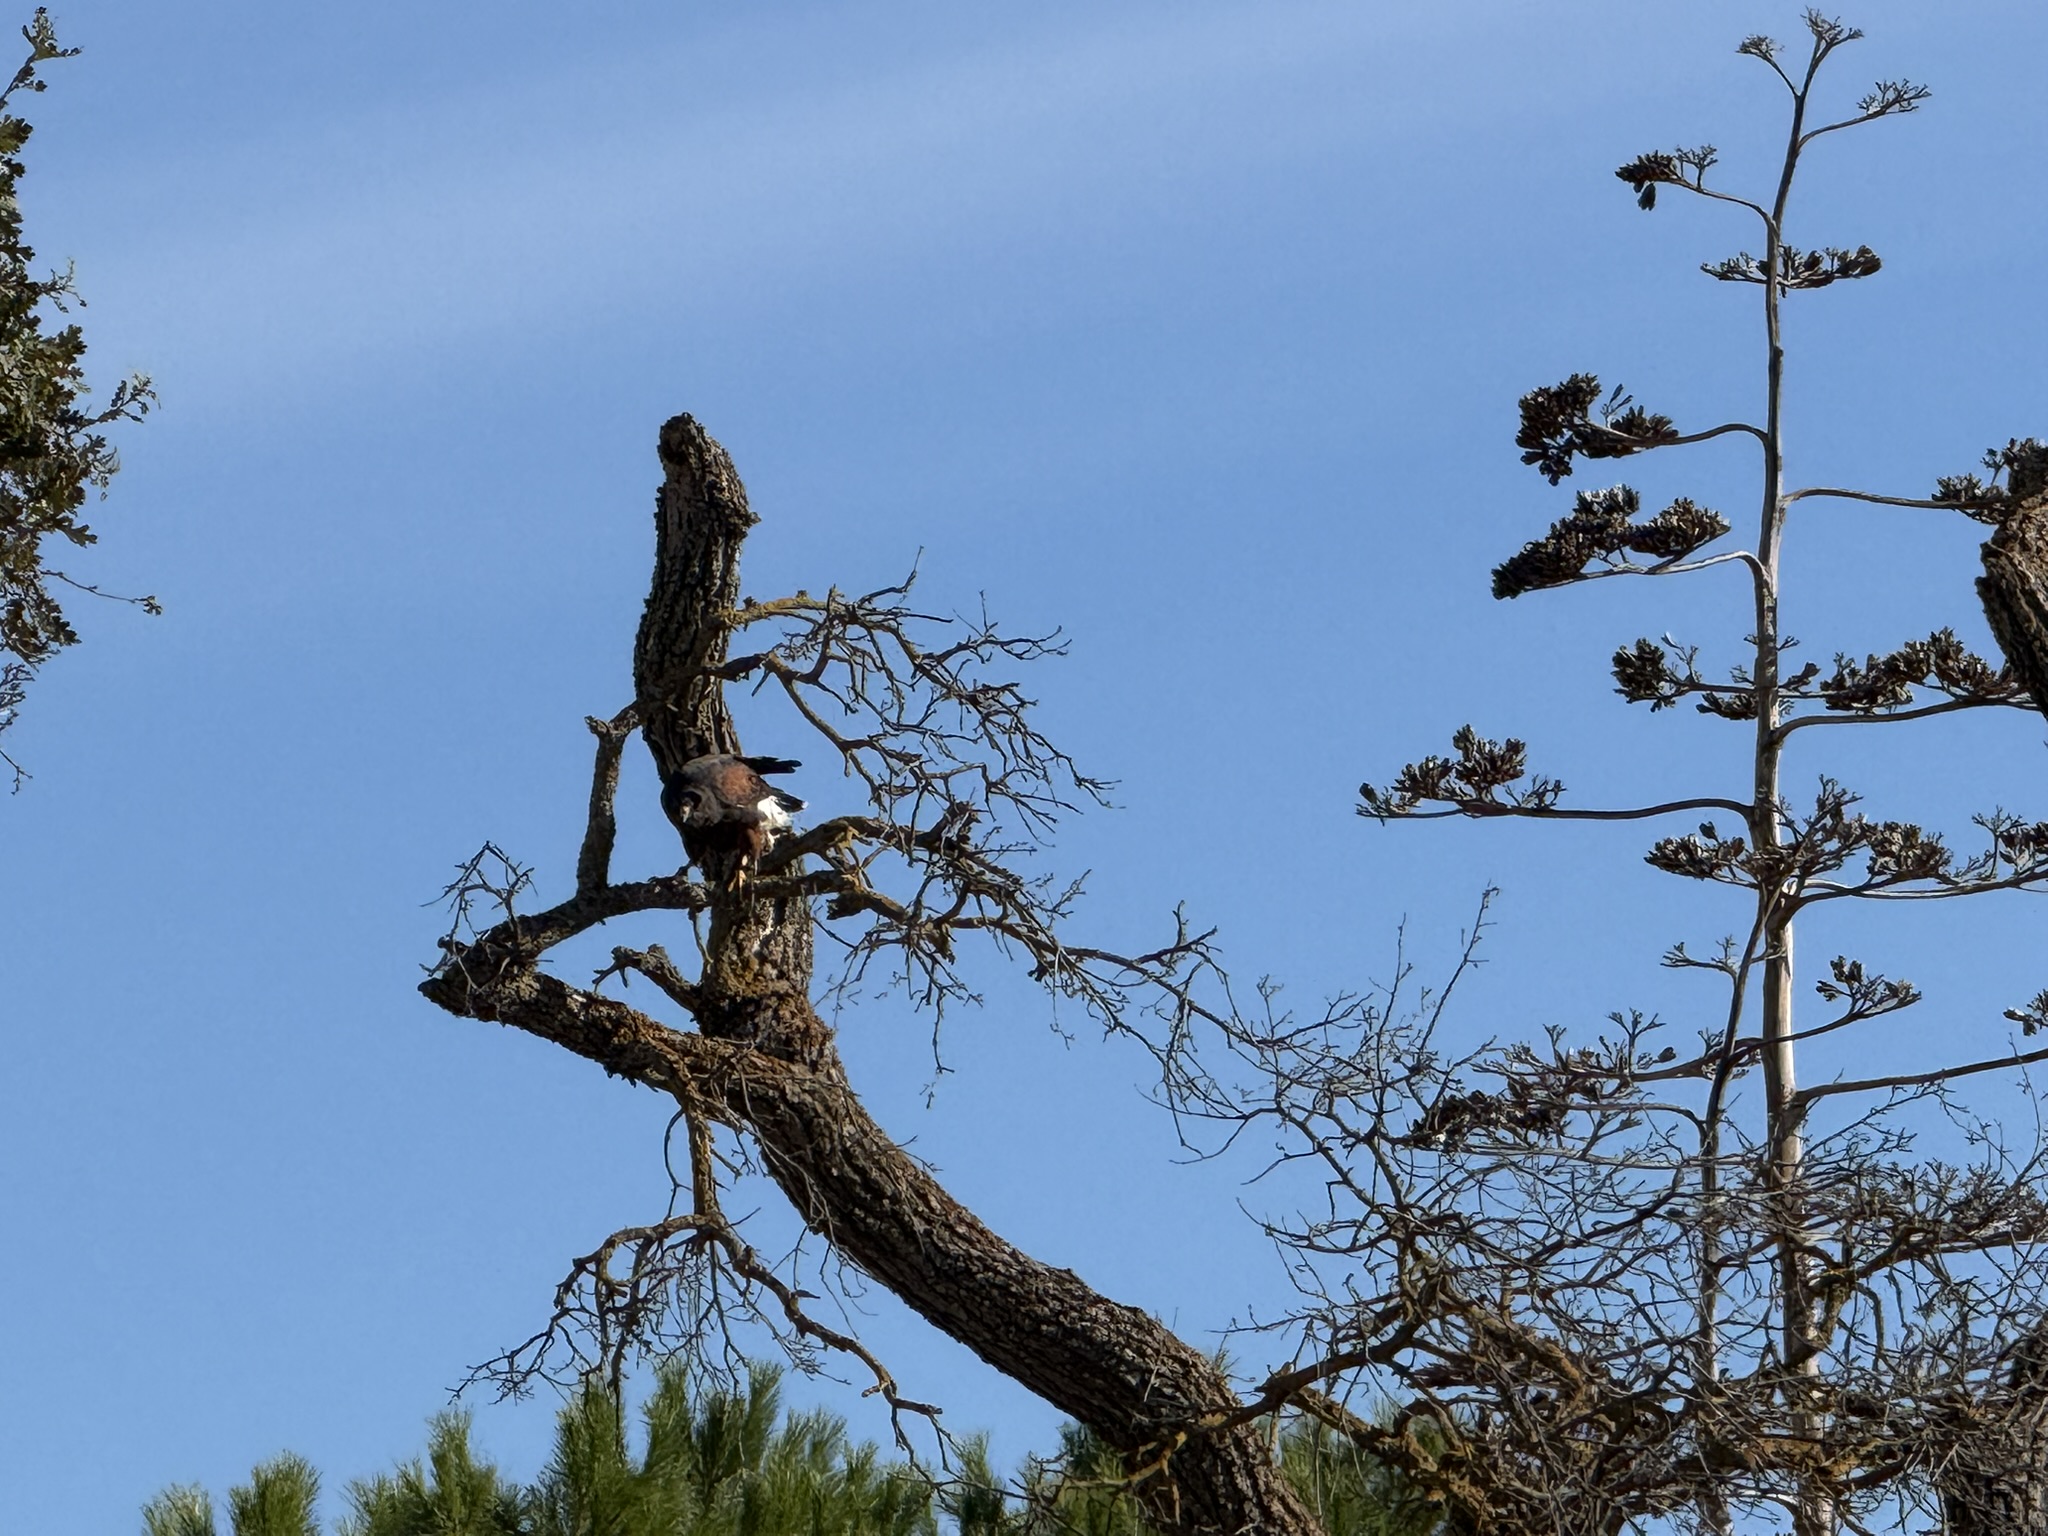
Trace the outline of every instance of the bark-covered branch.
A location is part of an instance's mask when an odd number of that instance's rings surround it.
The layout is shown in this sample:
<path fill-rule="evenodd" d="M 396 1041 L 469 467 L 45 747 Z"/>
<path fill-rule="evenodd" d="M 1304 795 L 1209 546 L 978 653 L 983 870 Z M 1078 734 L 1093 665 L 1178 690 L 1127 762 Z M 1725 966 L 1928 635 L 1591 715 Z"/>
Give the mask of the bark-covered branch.
<path fill-rule="evenodd" d="M 1315 1524 L 1281 1479 L 1265 1441 L 1242 1421 L 1240 1399 L 1210 1360 L 1140 1310 L 1105 1299 L 1074 1274 L 1031 1258 L 989 1230 L 867 1114 L 811 1001 L 815 896 L 872 925 L 852 945 L 950 946 L 954 934 L 980 931 L 1021 945 L 1049 985 L 1077 986 L 1121 1009 L 1132 985 L 1170 985 L 1175 968 L 1200 962 L 1204 940 L 1185 932 L 1164 950 L 1127 958 L 1060 938 L 1072 896 L 1045 892 L 1009 872 L 1004 845 L 977 834 L 982 820 L 1044 821 L 1061 806 L 1054 775 L 1086 796 L 1100 788 L 1037 732 L 1023 694 L 973 671 L 993 656 L 1019 661 L 1052 649 L 1042 638 L 1016 649 L 979 621 L 945 646 L 922 643 L 897 588 L 862 599 L 789 600 L 772 607 L 804 627 L 774 649 L 729 662 L 731 632 L 754 619 L 738 594 L 740 544 L 755 522 L 728 456 L 688 416 L 664 426 L 653 588 L 635 644 L 635 715 L 662 774 L 705 752 L 740 750 L 722 687 L 748 674 L 768 677 L 869 788 L 874 816 L 840 818 L 784 844 L 745 888 L 674 876 L 623 887 L 605 883 L 620 717 L 602 728 L 577 896 L 530 918 L 513 910 L 531 877 L 506 860 L 493 878 L 472 865 L 452 890 L 459 904 L 496 903 L 494 923 L 459 923 L 422 992 L 451 1013 L 511 1025 L 671 1098 L 688 1117 L 741 1132 L 808 1228 L 940 1329 L 1089 1428 L 1125 1457 L 1150 1514 L 1170 1531 L 1312 1533 Z M 695 1030 L 674 1028 L 599 992 L 574 988 L 540 968 L 546 948 L 613 916 L 659 908 L 709 913 L 700 974 L 686 977 L 665 952 L 618 949 L 609 973 L 642 975 L 692 1016 Z M 672 1239 L 706 1238 L 749 1283 L 775 1297 L 798 1332 L 860 1354 L 857 1340 L 824 1336 L 788 1310 L 797 1299 L 765 1265 L 740 1265 L 736 1236 L 701 1207 L 614 1241 L 660 1253 Z M 868 712 L 857 735 L 833 725 L 808 700 L 809 691 Z M 579 1260 L 572 1284 L 601 1282 L 606 1260 Z M 907 895 L 884 891 L 886 878 L 908 878 Z M 876 861 L 887 856 L 907 875 L 887 877 Z"/>
<path fill-rule="evenodd" d="M 635 710 L 630 706 L 607 721 L 587 716 L 586 724 L 597 740 L 585 835 L 578 859 L 576 876 L 578 897 L 594 894 L 609 883 L 611 858 L 616 836 L 614 806 L 623 750 L 638 722 Z"/>
<path fill-rule="evenodd" d="M 2048 1060 L 2048 1048 L 2022 1053 L 2017 1052 L 1974 1062 L 1954 1064 L 1922 1072 L 1896 1074 L 1860 1079 L 1834 1081 L 1805 1088 L 1798 1093 L 1797 1102 L 1806 1106 L 1827 1097 L 1895 1090 L 1914 1090 L 1935 1087 L 1970 1076 L 2035 1064 Z"/>

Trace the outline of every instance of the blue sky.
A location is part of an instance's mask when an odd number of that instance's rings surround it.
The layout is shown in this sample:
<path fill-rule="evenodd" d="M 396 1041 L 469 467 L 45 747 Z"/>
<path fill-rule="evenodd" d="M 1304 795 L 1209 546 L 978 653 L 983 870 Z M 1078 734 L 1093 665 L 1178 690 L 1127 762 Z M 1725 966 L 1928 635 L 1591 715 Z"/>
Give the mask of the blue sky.
<path fill-rule="evenodd" d="M 1067 630 L 1073 653 L 1033 680 L 1050 724 L 1119 802 L 1065 827 L 1053 862 L 1090 875 L 1089 935 L 1142 943 L 1178 900 L 1215 923 L 1241 976 L 1276 975 L 1302 1003 L 1386 974 L 1400 922 L 1425 967 L 1449 953 L 1483 886 L 1502 887 L 1494 941 L 1457 1022 L 1474 1039 L 1645 1006 L 1685 1023 L 1712 1001 L 1654 967 L 1666 945 L 1727 932 L 1732 909 L 1641 866 L 1642 829 L 1369 825 L 1351 817 L 1355 784 L 1441 746 L 1459 723 L 1522 737 L 1583 805 L 1739 786 L 1739 730 L 1616 702 L 1605 665 L 1616 644 L 1668 631 L 1729 651 L 1745 629 L 1734 579 L 1604 585 L 1493 604 L 1486 572 L 1569 504 L 1515 461 L 1514 398 L 1586 368 L 1689 424 L 1754 410 L 1760 346 L 1752 296 L 1694 270 L 1756 240 L 1731 214 L 1673 198 L 1645 217 L 1610 172 L 1643 149 L 1714 141 L 1726 186 L 1757 186 L 1781 129 L 1774 81 L 1732 48 L 1746 31 L 1799 32 L 1791 5 L 1134 3 L 1119 6 L 354 4 L 89 4 L 57 14 L 83 58 L 50 68 L 23 200 L 42 257 L 76 261 L 97 380 L 146 368 L 162 390 L 74 575 L 162 597 L 165 617 L 81 606 L 86 643 L 48 668 L 8 744 L 37 777 L 0 809 L 4 1295 L 16 1326 L 0 1420 L 11 1529 L 122 1529 L 166 1481 L 228 1483 L 285 1445 L 344 1480 L 406 1454 L 466 1368 L 531 1331 L 567 1258 L 660 1206 L 662 1106 L 528 1040 L 439 1015 L 412 992 L 442 918 L 429 904 L 454 864 L 489 837 L 562 889 L 573 862 L 592 714 L 625 704 L 660 421 L 689 409 L 732 450 L 764 521 L 748 553 L 748 591 L 879 585 L 922 553 L 925 599 Z M 1831 72 L 1837 101 L 1899 74 L 1935 88 L 1923 114 L 1829 141 L 1811 163 L 1795 241 L 1877 248 L 1881 277 L 1800 298 L 1792 320 L 1792 478 L 1918 494 L 1992 443 L 2048 425 L 2039 283 L 2042 15 L 2032 6 L 1882 2 L 1845 14 L 1870 33 Z M 990 971 L 988 1006 L 948 1021 L 935 1089 L 929 1024 L 881 998 L 841 1018 L 841 1044 L 875 1111 L 1001 1232 L 1199 1339 L 1285 1300 L 1284 1274 L 1238 1210 L 1270 1199 L 1245 1164 L 1187 1165 L 1129 1047 L 1052 1029 L 1045 1003 Z M 1955 625 L 1982 645 L 1972 525 L 1933 514 L 1808 504 L 1791 534 L 1789 625 L 1823 661 Z M 2038 907 L 2022 899 L 1810 928 L 1808 963 L 1843 949 L 1922 984 L 1930 1000 L 1857 1048 L 1907 1062 L 1928 1028 L 2004 1040 L 1999 1011 L 2048 985 Z M 1883 813 L 1950 825 L 1993 803 L 2043 816 L 2041 722 L 2005 714 L 1826 737 L 1791 778 L 1835 771 Z M 863 1323 L 906 1387 L 1014 1455 L 1052 1443 L 1052 1415 L 874 1295 Z M 1747 522 L 1753 465 L 1727 442 L 1639 463 L 1645 499 L 1691 494 Z M 629 763 L 619 870 L 666 871 L 679 857 L 637 750 Z M 481 1440 L 522 1473 L 539 1464 L 550 1406 L 478 1407 Z M 1280 833 L 1241 814 L 1251 766 L 1297 816 Z M 757 711 L 750 746 L 805 756 L 788 723 Z M 881 1437 L 874 1408 L 827 1382 L 812 1390 Z M 825 814 L 848 792 L 816 771 L 796 786 Z"/>

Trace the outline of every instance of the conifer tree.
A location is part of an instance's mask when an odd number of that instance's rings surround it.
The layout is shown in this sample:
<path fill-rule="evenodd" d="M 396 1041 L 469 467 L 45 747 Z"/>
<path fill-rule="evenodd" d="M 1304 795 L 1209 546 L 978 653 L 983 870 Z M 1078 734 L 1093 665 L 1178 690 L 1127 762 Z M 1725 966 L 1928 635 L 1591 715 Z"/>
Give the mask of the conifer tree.
<path fill-rule="evenodd" d="M 25 242 L 18 192 L 32 126 L 15 111 L 18 96 L 46 90 L 39 67 L 78 52 L 60 47 L 47 11 L 41 7 L 23 31 L 30 53 L 0 94 L 0 735 L 13 723 L 31 680 L 44 661 L 79 639 L 55 592 L 64 588 L 106 596 L 50 564 L 45 539 L 86 547 L 98 537 L 79 516 L 91 492 L 105 490 L 119 464 L 104 430 L 115 422 L 143 417 L 155 399 L 147 378 L 122 380 L 98 405 L 89 404 L 81 361 L 87 348 L 78 323 L 52 323 L 81 303 L 69 269 L 38 276 L 35 251 Z M 0 759 L 18 789 L 27 774 L 2 747 Z M 154 614 L 154 597 L 129 599 Z"/>

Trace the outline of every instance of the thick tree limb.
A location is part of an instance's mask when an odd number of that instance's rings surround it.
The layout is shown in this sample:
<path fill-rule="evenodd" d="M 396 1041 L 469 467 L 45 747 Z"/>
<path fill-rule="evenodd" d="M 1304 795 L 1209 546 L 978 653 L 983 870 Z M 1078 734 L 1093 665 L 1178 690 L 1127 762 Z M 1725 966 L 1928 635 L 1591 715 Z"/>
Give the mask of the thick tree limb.
<path fill-rule="evenodd" d="M 672 769 L 701 754 L 739 751 L 738 739 L 716 673 L 725 661 L 730 632 L 726 616 L 739 605 L 739 557 L 743 539 L 758 520 L 748 509 L 744 489 L 727 453 L 687 414 L 665 423 L 658 444 L 665 477 L 656 499 L 656 573 L 635 642 L 633 672 L 641 729 L 658 764 Z"/>
<path fill-rule="evenodd" d="M 845 872 L 803 873 L 801 855 L 884 830 L 851 817 L 791 847 L 765 878 L 736 893 L 718 878 L 642 882 L 640 904 L 710 910 L 703 973 L 692 983 L 663 956 L 619 950 L 614 965 L 639 971 L 695 1014 L 698 1033 L 670 1028 L 616 1000 L 575 988 L 537 969 L 543 948 L 635 905 L 600 882 L 538 918 L 512 918 L 467 944 L 448 941 L 448 957 L 421 990 L 449 1012 L 514 1026 L 674 1099 L 695 1123 L 719 1122 L 753 1137 L 767 1171 L 811 1229 L 936 1326 L 1123 1452 L 1150 1514 L 1167 1529 L 1190 1536 L 1250 1532 L 1310 1536 L 1317 1526 L 1282 1480 L 1264 1439 L 1241 1420 L 1241 1401 L 1212 1363 L 1144 1312 L 1103 1298 L 1071 1272 L 1044 1264 L 1010 1245 L 957 1202 L 866 1113 L 811 1002 L 814 890 L 849 888 Z M 663 427 L 654 583 L 635 645 L 636 714 L 658 769 L 667 774 L 702 752 L 740 750 L 721 692 L 730 628 L 743 618 L 737 579 L 741 541 L 755 522 L 729 458 L 687 415 Z M 610 737 L 602 730 L 591 825 L 580 875 L 599 871 L 599 800 Z"/>

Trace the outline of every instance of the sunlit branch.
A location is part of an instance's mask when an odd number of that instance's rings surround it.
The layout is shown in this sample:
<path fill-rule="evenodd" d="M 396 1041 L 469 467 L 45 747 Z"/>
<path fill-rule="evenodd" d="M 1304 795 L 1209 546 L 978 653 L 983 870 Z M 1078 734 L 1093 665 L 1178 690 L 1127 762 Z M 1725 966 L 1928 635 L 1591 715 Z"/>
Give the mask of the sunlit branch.
<path fill-rule="evenodd" d="M 1466 800 L 1449 809 L 1426 812 L 1417 811 L 1379 819 L 1416 821 L 1464 816 L 1478 818 L 1501 817 L 1554 820 L 1631 821 L 1694 810 L 1722 810 L 1748 818 L 1752 817 L 1753 806 L 1723 798 L 1703 797 L 1638 808 L 1609 810 L 1516 806 L 1494 801 Z"/>
<path fill-rule="evenodd" d="M 2048 1046 L 2031 1052 L 2021 1053 L 1920 1073 L 1821 1084 L 1797 1091 L 1794 1100 L 1802 1106 L 1825 1097 L 1890 1089 L 1907 1089 L 1934 1086 L 1954 1079 L 2048 1060 Z"/>
<path fill-rule="evenodd" d="M 1600 434 L 1620 445 L 1627 445 L 1630 452 L 1649 452 L 1661 449 L 1700 443 L 1735 433 L 1750 434 L 1761 443 L 1769 441 L 1763 429 L 1748 423 L 1730 422 L 1696 432 L 1649 439 L 1636 437 L 1598 422 L 1588 421 L 1582 425 L 1587 432 Z M 1699 191 L 1688 185 L 1687 190 Z"/>
<path fill-rule="evenodd" d="M 1894 1009 L 1874 1010 L 1852 1009 L 1823 1024 L 1799 1031 L 1784 1037 L 1787 1043 L 1797 1044 L 1831 1034 L 1843 1029 L 1898 1010 Z M 1738 1050 L 1748 1052 L 1760 1050 L 1766 1043 L 1760 1035 L 1744 1036 L 1737 1043 Z"/>
<path fill-rule="evenodd" d="M 1800 150 L 1823 135 L 1916 110 L 1931 94 L 1926 88 L 1901 80 L 1892 82 L 1881 82 L 1875 90 L 1860 102 L 1858 116 L 1828 124 L 1807 133 L 1798 141 Z"/>
<path fill-rule="evenodd" d="M 1775 734 L 1781 742 L 1797 730 L 1818 726 L 1841 726 L 1907 722 L 1975 708 L 2002 707 L 2032 712 L 2033 706 L 2029 700 L 1968 698 L 1947 700 L 1942 703 L 1885 713 L 1857 713 L 1839 712 L 1798 716 L 1781 724 Z"/>
<path fill-rule="evenodd" d="M 1730 204 L 1747 209 L 1757 215 L 1768 230 L 1775 230 L 1775 223 L 1769 211 L 1751 200 L 1684 181 L 1665 183 L 1706 199 Z M 1737 426 L 1716 430 L 1746 430 L 1754 432 L 1762 440 L 1766 435 L 1758 428 Z"/>
<path fill-rule="evenodd" d="M 509 943 L 536 955 L 615 917 L 646 911 L 707 911 L 713 903 L 708 887 L 679 874 L 606 886 L 588 896 L 578 896 L 536 915 L 511 918 L 478 937 L 477 946 Z"/>
<path fill-rule="evenodd" d="M 1951 899 L 2007 890 L 2025 890 L 2048 882 L 2048 869 L 2035 869 L 1990 881 L 1965 881 L 1929 889 L 1899 889 L 1887 881 L 1851 886 L 1822 881 L 1811 882 L 1802 891 L 1797 904 L 1802 907 L 1824 901 L 1848 898 L 1878 901 L 1921 901 Z"/>
<path fill-rule="evenodd" d="M 1857 117 L 1840 121 L 1809 131 L 1800 139 L 1799 144 L 1802 151 L 1815 140 L 1826 134 L 1857 126 L 1884 117 L 1894 115 L 1891 111 L 1879 111 L 1864 114 Z"/>
<path fill-rule="evenodd" d="M 1671 572 L 1678 573 L 1702 570 L 1725 563 L 1739 562 L 1748 566 L 1753 576 L 1760 582 L 1767 580 L 1767 574 L 1761 562 L 1751 551 L 1737 550 L 1722 553 L 1699 560 L 1680 563 L 1669 568 Z"/>
<path fill-rule="evenodd" d="M 1802 93 L 1801 87 L 1794 83 L 1774 57 L 1767 53 L 1752 53 L 1751 56 L 1760 58 L 1781 80 L 1796 100 Z"/>
<path fill-rule="evenodd" d="M 1789 492 L 1780 499 L 1785 506 L 1810 497 L 1852 500 L 1865 503 L 1906 508 L 1948 511 L 1965 511 L 1990 504 L 1978 502 L 1897 497 L 1833 487 L 1809 487 Z"/>
<path fill-rule="evenodd" d="M 1695 561 L 1679 557 L 1669 561 L 1647 566 L 1624 564 L 1601 570 L 1587 572 L 1572 578 L 1570 584 L 1579 584 L 1601 579 L 1632 576 L 1657 576 L 1692 573 L 1725 563 L 1738 562 L 1746 564 L 1758 581 L 1765 579 L 1764 567 L 1750 551 L 1731 551 Z"/>

